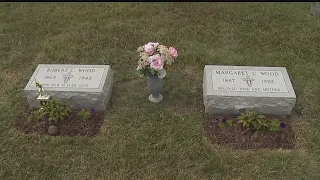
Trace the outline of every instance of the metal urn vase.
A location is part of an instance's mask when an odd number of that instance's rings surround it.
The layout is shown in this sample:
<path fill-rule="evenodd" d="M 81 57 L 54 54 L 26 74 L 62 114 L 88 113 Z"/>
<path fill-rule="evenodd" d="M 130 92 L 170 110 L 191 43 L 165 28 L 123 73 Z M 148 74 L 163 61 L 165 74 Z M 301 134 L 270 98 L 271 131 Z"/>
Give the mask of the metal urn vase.
<path fill-rule="evenodd" d="M 151 94 L 149 96 L 149 100 L 152 102 L 159 102 L 163 100 L 163 96 L 160 94 L 163 90 L 163 79 L 158 77 L 158 75 L 154 75 L 156 76 L 148 76 L 148 88 Z"/>

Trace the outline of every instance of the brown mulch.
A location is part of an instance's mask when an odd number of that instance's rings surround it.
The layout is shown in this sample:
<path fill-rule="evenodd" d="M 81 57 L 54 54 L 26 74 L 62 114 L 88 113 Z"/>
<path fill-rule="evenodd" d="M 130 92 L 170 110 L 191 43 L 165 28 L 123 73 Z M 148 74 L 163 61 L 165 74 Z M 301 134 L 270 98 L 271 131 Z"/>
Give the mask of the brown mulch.
<path fill-rule="evenodd" d="M 59 131 L 58 136 L 93 136 L 97 135 L 100 131 L 100 128 L 104 120 L 104 113 L 102 112 L 96 112 L 87 120 L 78 119 L 77 116 L 78 111 L 73 110 L 71 114 L 65 119 L 56 123 L 49 122 L 48 120 L 43 120 L 36 122 L 28 122 L 24 115 L 23 114 L 24 113 L 29 112 L 29 110 L 27 110 L 16 120 L 16 127 L 18 130 L 23 132 L 27 134 L 34 133 L 42 135 L 48 135 L 48 129 L 50 125 L 55 125 L 58 127 Z"/>
<path fill-rule="evenodd" d="M 252 135 L 255 133 L 246 131 L 241 127 L 241 124 L 237 124 L 237 116 L 212 115 L 212 116 L 207 115 L 205 118 L 204 125 L 205 132 L 209 137 L 212 142 L 224 146 L 231 147 L 237 149 L 260 149 L 264 148 L 273 149 L 277 148 L 288 149 L 293 149 L 295 146 L 295 136 L 290 123 L 288 120 L 282 117 L 272 116 L 266 116 L 266 119 L 274 119 L 276 118 L 285 123 L 286 127 L 279 132 L 268 132 L 258 133 L 258 136 Z M 233 127 L 219 128 L 217 118 L 233 119 Z"/>

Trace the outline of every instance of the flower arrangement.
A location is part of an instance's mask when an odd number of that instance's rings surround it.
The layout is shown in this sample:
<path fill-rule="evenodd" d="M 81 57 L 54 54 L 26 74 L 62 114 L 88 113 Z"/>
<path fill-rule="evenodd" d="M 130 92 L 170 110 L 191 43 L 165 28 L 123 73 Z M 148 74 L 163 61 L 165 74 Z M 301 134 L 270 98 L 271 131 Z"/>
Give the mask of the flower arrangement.
<path fill-rule="evenodd" d="M 157 42 L 151 42 L 139 47 L 136 52 L 139 52 L 140 58 L 138 62 L 138 65 L 137 70 L 140 76 L 142 77 L 146 75 L 149 76 L 157 76 L 160 78 L 164 78 L 166 74 L 166 72 L 165 68 L 169 65 L 171 65 L 173 61 L 174 62 L 178 55 L 177 50 L 173 47 L 169 47 L 168 49 L 165 45 L 161 45 Z"/>

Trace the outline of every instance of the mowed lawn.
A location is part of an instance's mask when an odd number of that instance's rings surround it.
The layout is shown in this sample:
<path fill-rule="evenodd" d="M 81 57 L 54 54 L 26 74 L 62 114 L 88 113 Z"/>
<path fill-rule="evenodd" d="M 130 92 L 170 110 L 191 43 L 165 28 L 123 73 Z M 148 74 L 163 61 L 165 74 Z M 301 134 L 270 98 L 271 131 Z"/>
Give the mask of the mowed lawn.
<path fill-rule="evenodd" d="M 0 3 L 0 179 L 166 179 L 309 179 L 320 179 L 320 17 L 310 16 L 310 3 L 165 3 L 123 3 Z M 296 135 L 296 147 L 291 150 L 237 150 L 220 146 L 210 142 L 203 129 L 204 109 L 202 102 L 202 83 L 203 69 L 206 64 L 224 65 L 279 66 L 286 67 L 297 96 L 297 103 L 290 118 Z M 116 73 L 112 96 L 100 134 L 94 137 L 59 137 L 41 136 L 34 134 L 25 135 L 15 129 L 15 121 L 27 104 L 23 89 L 39 63 L 50 64 L 110 64 Z M 164 87 L 164 99 L 159 105 L 148 101 L 147 79 L 138 77 L 135 71 L 138 59 L 137 48 L 150 41 L 155 41 L 177 48 L 179 56 L 175 63 L 168 69 Z"/>

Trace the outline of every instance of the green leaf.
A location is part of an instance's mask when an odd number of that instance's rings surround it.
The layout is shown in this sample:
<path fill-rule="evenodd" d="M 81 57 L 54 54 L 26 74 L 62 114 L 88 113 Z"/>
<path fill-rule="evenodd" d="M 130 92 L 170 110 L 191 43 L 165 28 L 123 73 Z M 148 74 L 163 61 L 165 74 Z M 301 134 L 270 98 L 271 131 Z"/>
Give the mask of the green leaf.
<path fill-rule="evenodd" d="M 157 72 L 153 69 L 150 70 L 151 75 L 155 75 L 156 73 Z"/>
<path fill-rule="evenodd" d="M 265 119 L 265 116 L 263 115 L 257 115 L 257 118 L 264 119 Z"/>
<path fill-rule="evenodd" d="M 221 122 L 219 122 L 218 125 L 220 129 L 221 129 L 225 128 L 225 124 Z"/>
<path fill-rule="evenodd" d="M 248 123 L 247 122 L 243 122 L 243 127 L 247 126 Z"/>
<path fill-rule="evenodd" d="M 253 127 L 255 128 L 259 127 L 258 126 L 257 122 L 253 121 L 255 122 L 252 122 Z"/>
<path fill-rule="evenodd" d="M 232 125 L 232 120 L 227 120 L 226 123 L 228 127 L 231 127 Z"/>
<path fill-rule="evenodd" d="M 262 125 L 266 127 L 270 126 L 265 122 L 267 121 L 263 121 Z"/>
<path fill-rule="evenodd" d="M 141 69 L 137 70 L 138 75 L 145 75 L 145 73 L 144 69 Z"/>
<path fill-rule="evenodd" d="M 257 119 L 257 121 L 261 126 L 262 124 L 262 123 L 261 119 Z"/>

